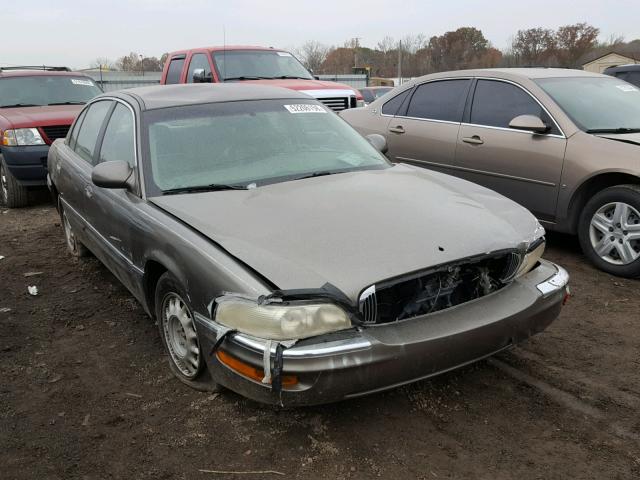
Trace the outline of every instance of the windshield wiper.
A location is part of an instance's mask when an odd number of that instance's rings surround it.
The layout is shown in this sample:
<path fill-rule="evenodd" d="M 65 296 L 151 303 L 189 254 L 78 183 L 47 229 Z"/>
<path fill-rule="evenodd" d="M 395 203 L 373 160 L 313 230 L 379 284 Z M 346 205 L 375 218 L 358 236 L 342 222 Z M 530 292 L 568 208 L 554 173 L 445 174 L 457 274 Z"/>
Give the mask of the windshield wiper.
<path fill-rule="evenodd" d="M 83 105 L 87 102 L 77 101 L 67 101 L 65 102 L 56 102 L 47 104 L 50 106 L 61 105 Z"/>
<path fill-rule="evenodd" d="M 275 79 L 299 79 L 310 80 L 310 78 L 306 77 L 297 76 L 287 75 L 284 75 L 280 76 L 272 77 Z"/>
<path fill-rule="evenodd" d="M 32 104 L 20 103 L 16 103 L 18 104 L 2 105 L 1 104 L 0 108 L 11 108 L 24 107 L 28 107 L 43 106 L 41 105 Z"/>
<path fill-rule="evenodd" d="M 236 190 L 248 190 L 248 187 L 244 185 L 236 185 L 214 184 L 207 185 L 203 185 L 184 187 L 174 188 L 162 191 L 163 195 L 179 194 L 184 193 L 191 193 L 213 191 Z"/>
<path fill-rule="evenodd" d="M 618 127 L 620 128 L 602 129 L 592 129 L 586 130 L 586 133 L 593 134 L 615 134 L 636 133 L 640 133 L 640 128 Z"/>
<path fill-rule="evenodd" d="M 237 77 L 227 77 L 222 81 L 239 80 L 254 80 L 269 79 L 273 79 L 273 77 L 255 76 L 239 76 Z"/>
<path fill-rule="evenodd" d="M 292 178 L 291 180 L 298 180 L 323 176 L 325 176 L 342 173 L 346 173 L 346 171 L 318 171 L 316 172 L 312 172 L 312 173 L 297 177 Z"/>

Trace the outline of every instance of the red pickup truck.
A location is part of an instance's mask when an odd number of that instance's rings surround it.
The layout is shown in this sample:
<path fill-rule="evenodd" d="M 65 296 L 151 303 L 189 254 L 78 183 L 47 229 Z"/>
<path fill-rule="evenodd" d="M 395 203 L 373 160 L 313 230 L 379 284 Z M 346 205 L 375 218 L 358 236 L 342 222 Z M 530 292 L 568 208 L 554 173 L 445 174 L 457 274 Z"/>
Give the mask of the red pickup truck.
<path fill-rule="evenodd" d="M 47 169 L 46 169 L 49 146 L 56 139 L 65 137 L 72 123 L 86 102 L 102 92 L 89 76 L 69 71 L 66 67 L 22 67 L 0 68 L 0 203 L 12 208 L 25 206 L 28 202 L 28 189 L 46 185 Z"/>
<path fill-rule="evenodd" d="M 290 53 L 279 49 L 251 46 L 226 46 L 224 47 L 207 47 L 177 51 L 169 54 L 163 70 L 161 84 L 196 83 L 210 83 L 239 81 L 283 87 L 303 92 L 317 99 L 335 111 L 364 106 L 363 98 L 359 91 L 345 84 L 318 80 Z"/>

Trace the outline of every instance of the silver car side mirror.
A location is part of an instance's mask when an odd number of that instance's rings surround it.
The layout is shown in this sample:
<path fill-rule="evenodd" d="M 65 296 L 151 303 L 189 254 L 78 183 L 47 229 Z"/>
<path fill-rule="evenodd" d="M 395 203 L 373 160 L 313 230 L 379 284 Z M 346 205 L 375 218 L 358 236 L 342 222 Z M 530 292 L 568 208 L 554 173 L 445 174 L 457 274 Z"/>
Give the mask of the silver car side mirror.
<path fill-rule="evenodd" d="M 92 173 L 92 180 L 93 184 L 101 188 L 118 189 L 128 189 L 134 187 L 134 179 L 133 170 L 127 162 L 121 161 L 109 161 L 100 163 L 93 168 Z"/>
<path fill-rule="evenodd" d="M 199 69 L 194 69 L 192 77 L 193 83 L 209 83 L 210 79 L 207 78 L 205 74 L 205 69 L 201 68 L 197 68 Z"/>
<path fill-rule="evenodd" d="M 536 133 L 545 133 L 551 128 L 543 122 L 540 118 L 534 115 L 520 115 L 511 120 L 509 127 L 513 129 L 518 130 L 530 131 Z"/>
<path fill-rule="evenodd" d="M 388 150 L 388 147 L 386 139 L 383 135 L 377 134 L 370 134 L 365 137 L 373 147 L 381 153 L 386 154 Z"/>

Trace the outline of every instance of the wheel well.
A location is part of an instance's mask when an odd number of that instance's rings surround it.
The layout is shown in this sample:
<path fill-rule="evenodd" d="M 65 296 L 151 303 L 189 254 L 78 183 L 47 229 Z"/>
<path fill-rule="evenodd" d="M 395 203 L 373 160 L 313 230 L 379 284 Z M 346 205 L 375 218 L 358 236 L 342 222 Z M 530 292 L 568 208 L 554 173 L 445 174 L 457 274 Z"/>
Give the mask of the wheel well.
<path fill-rule="evenodd" d="M 634 175 L 621 173 L 605 173 L 591 178 L 586 181 L 580 186 L 572 197 L 569 209 L 569 217 L 571 220 L 571 232 L 575 233 L 577 230 L 578 221 L 583 208 L 588 201 L 598 192 L 610 187 L 626 184 L 640 184 L 640 177 Z"/>
<path fill-rule="evenodd" d="M 159 279 L 168 269 L 158 262 L 154 261 L 148 261 L 145 266 L 144 272 L 144 291 L 147 308 L 152 317 L 155 317 L 155 291 Z"/>

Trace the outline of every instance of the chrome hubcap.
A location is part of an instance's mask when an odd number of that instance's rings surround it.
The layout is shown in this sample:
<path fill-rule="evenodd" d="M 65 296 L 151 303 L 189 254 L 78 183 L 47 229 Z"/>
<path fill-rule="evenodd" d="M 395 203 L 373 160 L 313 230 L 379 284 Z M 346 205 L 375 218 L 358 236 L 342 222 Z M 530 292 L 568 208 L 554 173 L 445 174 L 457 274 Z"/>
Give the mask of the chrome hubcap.
<path fill-rule="evenodd" d="M 593 249 L 603 260 L 615 265 L 628 265 L 640 257 L 640 212 L 633 207 L 623 202 L 614 202 L 602 206 L 593 216 L 590 225 L 590 239 Z"/>
<path fill-rule="evenodd" d="M 200 353 L 196 331 L 191 314 L 183 300 L 176 293 L 169 293 L 164 300 L 162 310 L 162 324 L 169 353 L 174 364 L 183 375 L 190 378 L 196 375 L 200 365 Z"/>

